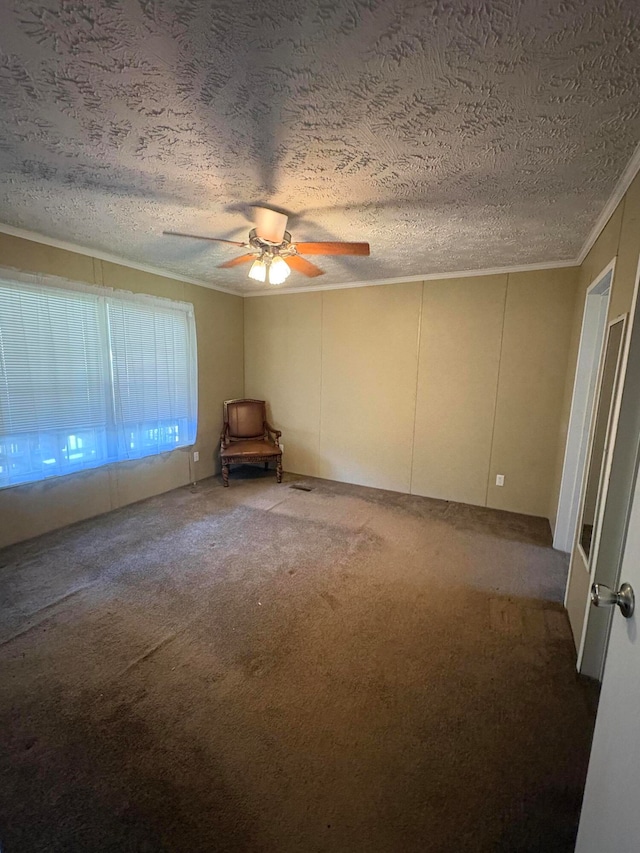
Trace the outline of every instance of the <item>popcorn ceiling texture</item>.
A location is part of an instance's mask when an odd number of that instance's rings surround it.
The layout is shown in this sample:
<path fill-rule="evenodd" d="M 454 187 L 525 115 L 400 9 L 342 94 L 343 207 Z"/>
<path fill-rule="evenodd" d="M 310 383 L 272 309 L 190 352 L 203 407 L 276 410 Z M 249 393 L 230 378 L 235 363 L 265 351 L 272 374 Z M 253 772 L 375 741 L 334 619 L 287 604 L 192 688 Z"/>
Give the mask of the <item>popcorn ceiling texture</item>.
<path fill-rule="evenodd" d="M 297 213 L 288 224 L 295 240 L 369 240 L 372 258 L 318 259 L 328 274 L 314 283 L 329 284 L 575 258 L 640 139 L 640 7 L 635 0 L 417 0 L 287 0 L 136 0 L 6 0 L 0 7 L 0 222 L 243 292 L 262 287 L 246 277 L 246 268 L 214 269 L 241 249 L 162 236 L 163 228 L 244 240 L 249 227 L 248 203 L 267 202 Z M 294 272 L 286 286 L 307 286 L 309 280 Z"/>

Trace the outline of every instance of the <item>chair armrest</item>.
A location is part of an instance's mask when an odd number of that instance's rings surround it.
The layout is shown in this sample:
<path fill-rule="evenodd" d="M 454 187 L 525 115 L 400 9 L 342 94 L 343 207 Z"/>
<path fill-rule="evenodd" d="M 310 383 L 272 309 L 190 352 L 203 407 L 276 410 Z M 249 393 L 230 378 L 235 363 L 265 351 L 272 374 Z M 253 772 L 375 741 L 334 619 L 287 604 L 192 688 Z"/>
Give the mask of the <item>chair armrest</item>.
<path fill-rule="evenodd" d="M 224 449 L 227 445 L 227 439 L 229 427 L 228 424 L 224 424 L 223 429 L 221 433 L 220 438 L 221 449 Z"/>
<path fill-rule="evenodd" d="M 275 443 L 277 447 L 279 444 L 279 439 L 283 433 L 281 431 L 276 429 L 270 425 L 266 420 L 265 422 L 265 426 L 268 432 L 274 435 Z"/>

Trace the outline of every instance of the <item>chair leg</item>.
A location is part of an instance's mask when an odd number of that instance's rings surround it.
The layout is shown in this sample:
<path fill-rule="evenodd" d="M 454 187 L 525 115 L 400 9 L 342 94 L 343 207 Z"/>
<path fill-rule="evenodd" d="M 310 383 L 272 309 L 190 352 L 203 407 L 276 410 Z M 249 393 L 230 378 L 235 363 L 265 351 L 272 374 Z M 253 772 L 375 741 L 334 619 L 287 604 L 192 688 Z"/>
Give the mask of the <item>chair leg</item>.
<path fill-rule="evenodd" d="M 228 488 L 229 482 L 229 465 L 223 464 L 222 467 L 222 472 L 223 486 Z"/>
<path fill-rule="evenodd" d="M 282 467 L 281 456 L 280 456 L 278 457 L 277 458 L 277 462 L 276 471 L 277 483 L 281 483 L 282 481 Z"/>

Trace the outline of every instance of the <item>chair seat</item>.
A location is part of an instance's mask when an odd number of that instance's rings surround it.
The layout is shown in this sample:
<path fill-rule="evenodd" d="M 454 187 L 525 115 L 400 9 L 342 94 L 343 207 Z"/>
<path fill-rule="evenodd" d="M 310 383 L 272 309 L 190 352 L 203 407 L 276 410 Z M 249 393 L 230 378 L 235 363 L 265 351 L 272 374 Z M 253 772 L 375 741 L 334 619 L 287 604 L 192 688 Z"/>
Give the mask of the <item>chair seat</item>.
<path fill-rule="evenodd" d="M 228 446 L 221 451 L 221 457 L 225 458 L 257 456 L 263 457 L 270 456 L 279 456 L 282 452 L 281 448 L 266 440 L 257 439 L 234 442 L 231 442 Z"/>

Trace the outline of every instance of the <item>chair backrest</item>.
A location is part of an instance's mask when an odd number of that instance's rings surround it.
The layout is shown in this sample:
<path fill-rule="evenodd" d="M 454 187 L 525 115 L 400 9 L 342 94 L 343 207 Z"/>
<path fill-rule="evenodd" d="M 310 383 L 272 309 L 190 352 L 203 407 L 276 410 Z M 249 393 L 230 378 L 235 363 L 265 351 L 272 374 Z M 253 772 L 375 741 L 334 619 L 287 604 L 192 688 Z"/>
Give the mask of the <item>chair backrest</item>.
<path fill-rule="evenodd" d="M 228 426 L 228 434 L 231 439 L 249 439 L 262 438 L 265 434 L 266 408 L 264 400 L 237 399 L 224 402 L 224 421 Z"/>

